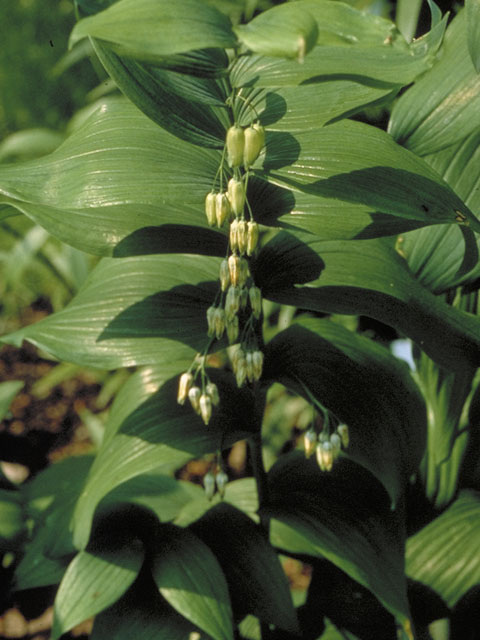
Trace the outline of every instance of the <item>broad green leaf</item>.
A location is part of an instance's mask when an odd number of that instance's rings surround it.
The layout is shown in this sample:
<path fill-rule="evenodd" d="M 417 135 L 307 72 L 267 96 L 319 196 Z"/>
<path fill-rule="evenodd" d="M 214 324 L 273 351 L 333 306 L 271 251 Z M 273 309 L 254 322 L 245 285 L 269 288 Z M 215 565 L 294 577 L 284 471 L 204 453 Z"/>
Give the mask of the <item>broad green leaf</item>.
<path fill-rule="evenodd" d="M 350 444 L 346 452 L 352 459 L 366 467 L 383 483 L 394 505 L 402 493 L 409 478 L 417 469 L 423 455 L 426 435 L 426 414 L 423 400 L 407 366 L 397 360 L 383 347 L 328 320 L 312 318 L 301 318 L 289 328 L 279 333 L 266 347 L 263 379 L 276 380 L 307 398 L 309 392 L 343 422 L 347 423 L 351 431 Z"/>
<path fill-rule="evenodd" d="M 106 369 L 133 365 L 162 363 L 177 364 L 177 372 L 208 344 L 206 310 L 213 302 L 216 293 L 219 262 L 217 259 L 194 256 L 168 254 L 159 256 L 141 256 L 118 260 L 105 258 L 93 271 L 75 298 L 62 310 L 36 323 L 3 337 L 2 341 L 19 346 L 25 339 L 63 360 Z"/>
<path fill-rule="evenodd" d="M 55 131 L 44 128 L 36 128 L 16 132 L 5 138 L 0 145 L 0 161 L 3 162 L 7 159 L 26 159 L 52 152 L 56 148 L 60 145 L 63 140 L 63 135 Z"/>
<path fill-rule="evenodd" d="M 318 32 L 318 24 L 308 11 L 309 2 L 300 2 L 293 4 L 281 5 L 261 13 L 247 24 L 237 26 L 234 30 L 240 41 L 244 45 L 250 50 L 263 55 L 291 58 L 296 58 L 299 62 L 303 62 L 305 55 L 317 44 Z"/>
<path fill-rule="evenodd" d="M 396 328 L 416 342 L 433 360 L 448 369 L 461 370 L 467 365 L 478 367 L 480 363 L 480 319 L 469 313 L 454 309 L 422 287 L 410 273 L 404 261 L 385 240 L 371 240 L 336 242 L 316 240 L 309 235 L 281 232 L 261 249 L 254 266 L 254 277 L 264 296 L 270 300 L 312 311 L 368 316 Z"/>
<path fill-rule="evenodd" d="M 480 560 L 478 554 L 478 542 L 480 534 L 480 495 L 473 491 L 462 491 L 450 507 L 407 541 L 406 562 L 406 570 L 409 577 L 428 586 L 438 593 L 449 607 L 453 607 L 470 589 L 476 587 L 480 581 Z"/>
<path fill-rule="evenodd" d="M 413 38 L 415 36 L 422 0 L 400 0 L 396 3 L 395 18 L 396 23 L 400 31 L 407 41 L 410 42 Z"/>
<path fill-rule="evenodd" d="M 465 404 L 470 393 L 475 371 L 468 366 L 463 371 L 453 372 L 445 371 L 436 365 L 423 353 L 416 361 L 415 377 L 422 391 L 427 407 L 427 445 L 421 468 L 421 475 L 427 496 L 437 509 L 447 506 L 456 494 L 466 447 L 469 440 L 468 419 Z"/>
<path fill-rule="evenodd" d="M 100 39 L 109 43 L 120 53 L 133 57 L 152 59 L 193 50 L 211 47 L 233 47 L 236 42 L 229 20 L 221 13 L 200 0 L 176 0 L 175 4 L 167 0 L 120 0 L 100 13 L 83 19 L 75 25 L 70 40 L 71 45 L 88 36 Z"/>
<path fill-rule="evenodd" d="M 25 213 L 61 240 L 91 253 L 122 256 L 130 254 L 177 250 L 183 245 L 185 251 L 201 253 L 213 246 L 213 253 L 224 254 L 225 244 L 221 234 L 197 228 L 198 240 L 185 225 L 207 226 L 204 210 L 205 195 L 210 191 L 221 157 L 218 152 L 202 149 L 181 141 L 162 130 L 124 99 L 113 99 L 105 103 L 51 155 L 22 165 L 0 166 L 0 202 L 5 202 Z"/>
<path fill-rule="evenodd" d="M 417 279 L 432 292 L 439 293 L 451 288 L 471 282 L 480 276 L 480 263 L 479 259 L 480 241 L 479 236 L 470 231 L 453 226 L 440 225 L 434 228 L 416 230 L 404 234 L 399 238 L 397 247 L 401 255 L 406 258 L 408 264 Z M 477 186 L 480 176 L 480 131 L 476 130 L 462 142 L 424 158 L 439 173 L 472 211 L 480 211 L 480 191 Z"/>
<path fill-rule="evenodd" d="M 255 109 L 265 127 L 270 131 L 283 131 L 293 134 L 313 130 L 335 119 L 348 117 L 370 105 L 379 103 L 392 97 L 396 91 L 390 86 L 369 86 L 356 79 L 327 79 L 309 84 L 292 87 L 287 86 L 276 89 L 267 88 L 259 89 L 253 87 L 249 96 L 251 106 Z M 249 105 L 238 104 L 239 110 L 237 119 L 241 125 L 248 125 L 252 118 L 252 112 Z M 247 96 L 247 90 L 243 90 L 241 94 Z"/>
<path fill-rule="evenodd" d="M 86 551 L 80 551 L 70 564 L 62 580 L 55 600 L 53 624 L 51 638 L 55 640 L 78 624 L 91 617 L 110 606 L 124 594 L 136 578 L 144 558 L 144 551 L 138 539 L 117 545 L 110 545 L 109 549 Z"/>
<path fill-rule="evenodd" d="M 134 477 L 124 483 L 119 485 L 104 498 L 99 505 L 99 509 L 107 508 L 124 503 L 137 505 L 145 507 L 153 512 L 160 522 L 171 522 L 178 514 L 184 506 L 192 501 L 203 497 L 204 492 L 202 488 L 187 482 L 178 481 L 171 477 L 154 470 Z"/>
<path fill-rule="evenodd" d="M 168 605 L 160 595 L 150 575 L 141 574 L 126 594 L 110 607 L 96 616 L 90 640 L 106 640 L 110 638 L 117 640 L 130 640 L 134 638 L 138 640 L 182 640 L 195 637 L 199 640 L 208 640 L 204 634 L 200 635 L 195 627 Z"/>
<path fill-rule="evenodd" d="M 254 83 L 258 86 L 278 87 L 285 85 L 296 85 L 306 81 L 314 81 L 325 76 L 340 75 L 370 84 L 372 80 L 393 85 L 402 85 L 410 83 L 433 64 L 433 56 L 438 45 L 438 38 L 426 38 L 416 46 L 407 44 L 392 22 L 339 2 L 304 0 L 282 11 L 295 11 L 297 6 L 313 17 L 319 26 L 318 45 L 307 55 L 303 64 L 267 56 L 241 56 L 232 69 L 232 82 L 235 87 Z M 267 19 L 269 12 L 265 12 L 263 19 Z"/>
<path fill-rule="evenodd" d="M 272 468 L 268 475 L 270 495 L 267 513 L 272 517 L 270 539 L 273 545 L 289 553 L 326 558 L 370 590 L 392 614 L 405 624 L 409 616 L 403 561 L 403 529 L 400 512 L 391 511 L 387 496 L 380 484 L 366 471 L 351 461 L 338 460 L 331 473 L 322 473 L 314 459 L 306 460 L 303 455 L 294 453 L 281 458 Z"/>
<path fill-rule="evenodd" d="M 224 82 L 211 78 L 199 78 L 194 75 L 183 75 L 177 72 L 177 67 L 172 70 L 164 69 L 151 64 L 120 56 L 98 41 L 94 41 L 94 49 L 104 67 L 115 83 L 130 100 L 153 121 L 179 138 L 201 146 L 219 148 L 223 146 L 226 130 L 230 123 L 225 107 L 226 93 L 226 86 Z"/>
<path fill-rule="evenodd" d="M 267 134 L 265 155 L 256 163 L 257 174 L 267 180 L 290 190 L 295 203 L 293 219 L 306 218 L 314 212 L 319 235 L 325 219 L 331 218 L 330 226 L 337 219 L 361 215 L 364 220 L 367 215 L 373 228 L 377 220 L 382 223 L 387 215 L 404 219 L 405 226 L 416 220 L 416 226 L 446 222 L 452 223 L 465 221 L 474 230 L 480 230 L 480 223 L 441 177 L 421 159 L 396 144 L 388 134 L 374 127 L 357 122 L 343 121 L 328 126 L 292 135 L 284 132 Z M 368 236 L 368 229 L 357 232 L 359 237 Z M 313 232 L 312 224 L 302 227 Z"/>
<path fill-rule="evenodd" d="M 467 25 L 467 41 L 469 53 L 474 66 L 477 73 L 480 73 L 480 4 L 479 0 L 465 0 L 465 6 Z"/>
<path fill-rule="evenodd" d="M 155 552 L 153 558 L 152 575 L 161 594 L 179 613 L 191 622 L 202 629 L 215 640 L 233 640 L 232 614 L 227 584 L 221 567 L 212 551 L 196 536 L 189 531 L 172 525 L 163 525 L 160 530 Z"/>
<path fill-rule="evenodd" d="M 11 404 L 13 400 L 17 394 L 24 386 L 24 382 L 22 381 L 11 380 L 0 383 L 0 420 L 4 419 L 8 412 Z"/>
<path fill-rule="evenodd" d="M 229 402 L 222 402 L 215 411 L 207 428 L 190 406 L 179 406 L 176 401 L 178 378 L 168 379 L 171 375 L 164 365 L 152 370 L 149 375 L 144 374 L 141 379 L 142 384 L 126 385 L 116 401 L 116 408 L 112 417 L 114 424 L 113 432 L 106 425 L 106 436 L 97 456 L 77 505 L 73 522 L 75 544 L 80 548 L 85 547 L 89 538 L 92 519 L 99 501 L 115 489 L 135 477 L 154 471 L 166 474 L 173 472 L 189 460 L 228 446 L 247 435 L 253 422 L 252 398 L 248 389 L 238 390 L 232 375 L 208 370 L 209 374 L 218 386 L 221 398 L 228 398 Z M 132 408 L 128 411 L 128 402 L 135 390 L 139 391 L 140 403 L 135 399 Z"/>
<path fill-rule="evenodd" d="M 11 549 L 13 541 L 24 531 L 24 519 L 20 493 L 14 490 L 8 490 L 0 489 L 0 553 Z"/>
<path fill-rule="evenodd" d="M 287 581 L 277 555 L 265 538 L 263 531 L 250 518 L 226 503 L 220 503 L 211 509 L 199 520 L 189 527 L 213 552 L 221 565 L 230 589 L 233 610 L 238 618 L 242 617 L 247 613 L 253 614 L 263 621 L 293 633 L 298 632 L 298 624 Z"/>
<path fill-rule="evenodd" d="M 398 101 L 393 109 L 389 127 L 389 131 L 396 141 L 420 156 L 429 154 L 461 141 L 480 126 L 480 79 L 474 68 L 468 51 L 466 29 L 466 14 L 463 10 L 455 19 L 447 30 L 441 52 L 440 59 L 430 71 L 422 76 Z"/>

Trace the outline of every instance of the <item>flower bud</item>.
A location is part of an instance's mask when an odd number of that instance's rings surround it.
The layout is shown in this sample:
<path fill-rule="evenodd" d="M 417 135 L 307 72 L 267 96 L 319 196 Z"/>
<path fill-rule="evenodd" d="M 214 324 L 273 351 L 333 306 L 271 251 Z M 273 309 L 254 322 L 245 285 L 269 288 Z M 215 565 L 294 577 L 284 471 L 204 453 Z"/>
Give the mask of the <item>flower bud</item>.
<path fill-rule="evenodd" d="M 238 287 L 244 287 L 250 275 L 249 269 L 248 262 L 245 258 L 241 257 L 238 264 Z"/>
<path fill-rule="evenodd" d="M 263 363 L 264 357 L 261 351 L 257 349 L 252 354 L 252 362 L 254 378 L 255 380 L 259 380 L 261 377 L 263 369 Z"/>
<path fill-rule="evenodd" d="M 224 259 L 221 263 L 220 268 L 220 272 L 219 276 L 220 280 L 221 288 L 222 291 L 226 291 L 230 284 L 230 275 L 229 270 L 228 261 Z"/>
<path fill-rule="evenodd" d="M 240 167 L 244 159 L 245 134 L 243 129 L 237 125 L 233 125 L 227 132 L 226 139 L 227 159 L 230 167 Z"/>
<path fill-rule="evenodd" d="M 219 402 L 220 404 L 220 399 L 217 385 L 213 382 L 209 382 L 206 386 L 205 390 L 206 394 L 210 397 L 213 406 L 218 406 Z"/>
<path fill-rule="evenodd" d="M 234 315 L 231 319 L 226 321 L 226 330 L 229 344 L 233 344 L 237 341 L 239 334 L 239 320 L 237 315 Z"/>
<path fill-rule="evenodd" d="M 203 484 L 206 496 L 209 501 L 213 498 L 215 491 L 215 476 L 210 471 L 206 473 L 203 479 Z"/>
<path fill-rule="evenodd" d="M 236 373 L 236 379 L 237 385 L 240 389 L 245 382 L 247 378 L 247 363 L 245 358 L 238 361 Z"/>
<path fill-rule="evenodd" d="M 259 318 L 261 314 L 262 310 L 262 299 L 261 292 L 259 288 L 255 286 L 251 286 L 249 290 L 249 295 L 252 312 L 255 318 Z"/>
<path fill-rule="evenodd" d="M 248 226 L 246 220 L 239 220 L 237 228 L 237 240 L 238 250 L 241 255 L 245 254 L 247 249 L 248 235 Z"/>
<path fill-rule="evenodd" d="M 205 201 L 205 211 L 207 219 L 209 226 L 215 226 L 217 220 L 216 217 L 216 195 L 213 191 L 207 194 Z"/>
<path fill-rule="evenodd" d="M 203 421 L 205 425 L 208 425 L 212 414 L 212 401 L 209 395 L 204 393 L 200 396 L 199 401 L 200 413 Z"/>
<path fill-rule="evenodd" d="M 251 256 L 255 250 L 257 246 L 259 237 L 259 228 L 257 223 L 253 221 L 249 221 L 247 225 L 247 238 L 246 251 L 248 256 Z"/>
<path fill-rule="evenodd" d="M 242 181 L 235 178 L 231 178 L 228 183 L 228 197 L 230 204 L 232 212 L 236 215 L 242 214 L 244 208 L 245 200 L 245 189 Z"/>
<path fill-rule="evenodd" d="M 317 442 L 317 435 L 314 429 L 309 429 L 304 435 L 304 444 L 305 454 L 308 459 L 314 453 Z"/>
<path fill-rule="evenodd" d="M 209 337 L 212 337 L 215 333 L 215 317 L 216 307 L 213 305 L 207 309 L 206 317 L 207 315 L 207 321 L 208 329 L 207 333 Z"/>
<path fill-rule="evenodd" d="M 240 360 L 244 360 L 245 358 L 245 354 L 242 348 L 238 347 L 235 351 L 232 358 L 232 365 L 234 373 L 236 373 L 238 366 Z"/>
<path fill-rule="evenodd" d="M 221 471 L 216 475 L 216 483 L 219 495 L 223 500 L 223 498 L 225 494 L 225 489 L 228 482 L 228 476 L 225 472 Z"/>
<path fill-rule="evenodd" d="M 201 392 L 200 388 L 195 386 L 196 387 L 191 387 L 188 392 L 188 397 L 190 401 L 192 407 L 196 413 L 200 413 L 200 400 Z"/>
<path fill-rule="evenodd" d="M 234 219 L 231 223 L 230 225 L 229 236 L 230 247 L 232 251 L 232 252 L 236 252 L 238 248 L 238 238 L 237 233 L 238 227 L 238 223 L 237 219 Z"/>
<path fill-rule="evenodd" d="M 215 203 L 216 219 L 218 227 L 222 227 L 224 223 L 228 217 L 230 212 L 230 207 L 228 199 L 226 193 L 218 193 L 215 197 Z"/>
<path fill-rule="evenodd" d="M 193 381 L 193 375 L 189 372 L 185 372 L 180 376 L 178 389 L 177 400 L 178 404 L 183 405 L 188 396 L 188 393 L 192 385 Z"/>
<path fill-rule="evenodd" d="M 218 340 L 222 338 L 225 328 L 225 311 L 221 307 L 217 307 L 215 311 L 214 323 L 215 329 L 215 335 Z"/>
<path fill-rule="evenodd" d="M 330 443 L 332 447 L 332 451 L 334 460 L 337 458 L 341 450 L 341 438 L 337 433 L 333 433 L 330 437 Z"/>
<path fill-rule="evenodd" d="M 225 312 L 227 320 L 231 320 L 237 313 L 239 309 L 240 305 L 240 300 L 241 296 L 239 288 L 234 286 L 230 286 L 227 292 L 225 303 Z"/>
<path fill-rule="evenodd" d="M 239 283 L 240 269 L 240 257 L 236 254 L 231 254 L 228 259 L 228 263 L 230 278 L 232 285 L 236 287 Z"/>
<path fill-rule="evenodd" d="M 317 445 L 316 450 L 317 461 L 321 470 L 324 471 L 331 471 L 333 464 L 334 457 L 333 456 L 332 446 L 329 441 L 324 441 L 326 442 L 321 442 Z"/>
<path fill-rule="evenodd" d="M 248 167 L 252 165 L 258 157 L 264 144 L 264 130 L 262 126 L 258 124 L 246 128 L 244 135 L 245 142 L 244 145 L 244 154 L 243 159 L 245 167 Z"/>
<path fill-rule="evenodd" d="M 339 435 L 341 439 L 344 448 L 347 448 L 349 444 L 349 433 L 348 426 L 345 424 L 340 424 L 337 428 L 337 432 Z"/>

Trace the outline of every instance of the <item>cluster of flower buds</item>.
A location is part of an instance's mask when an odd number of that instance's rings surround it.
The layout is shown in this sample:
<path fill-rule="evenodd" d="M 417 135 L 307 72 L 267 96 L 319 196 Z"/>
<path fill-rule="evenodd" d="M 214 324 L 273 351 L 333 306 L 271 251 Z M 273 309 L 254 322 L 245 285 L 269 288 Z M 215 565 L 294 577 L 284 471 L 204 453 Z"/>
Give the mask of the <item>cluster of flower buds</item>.
<path fill-rule="evenodd" d="M 216 491 L 217 490 L 221 498 L 223 499 L 225 492 L 226 485 L 228 482 L 228 476 L 224 471 L 220 471 L 215 474 L 211 471 L 210 471 L 204 476 L 203 481 L 204 489 L 208 500 L 212 499 Z"/>
<path fill-rule="evenodd" d="M 347 449 L 349 442 L 348 426 L 344 424 L 340 424 L 334 433 L 330 434 L 324 431 L 318 436 L 314 429 L 309 429 L 304 436 L 304 444 L 305 454 L 308 459 L 315 451 L 318 464 L 322 471 L 331 471 L 334 462 L 338 457 L 342 447 Z"/>
<path fill-rule="evenodd" d="M 213 407 L 218 405 L 220 401 L 217 385 L 210 381 L 200 387 L 195 384 L 195 377 L 193 373 L 189 371 L 181 375 L 179 381 L 177 399 L 178 404 L 183 405 L 188 398 L 195 412 L 202 417 L 203 422 L 208 426 L 212 413 Z"/>
<path fill-rule="evenodd" d="M 243 128 L 236 124 L 228 129 L 226 140 L 227 160 L 230 167 L 235 168 L 241 167 L 242 165 L 246 168 L 250 167 L 258 157 L 265 143 L 265 134 L 264 129 L 258 122 L 245 128 Z"/>
<path fill-rule="evenodd" d="M 257 348 L 249 348 L 241 344 L 235 351 L 232 358 L 232 365 L 238 387 L 242 387 L 246 381 L 251 382 L 257 381 L 261 378 L 263 367 L 263 361 L 264 357 L 262 352 Z"/>

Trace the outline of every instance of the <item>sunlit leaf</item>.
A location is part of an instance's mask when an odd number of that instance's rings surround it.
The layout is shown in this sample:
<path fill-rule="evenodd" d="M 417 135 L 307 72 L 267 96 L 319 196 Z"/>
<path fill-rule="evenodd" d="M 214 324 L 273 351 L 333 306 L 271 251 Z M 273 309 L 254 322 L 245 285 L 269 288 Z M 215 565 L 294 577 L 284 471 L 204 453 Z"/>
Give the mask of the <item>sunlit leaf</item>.
<path fill-rule="evenodd" d="M 222 14 L 207 4 L 198 0 L 178 0 L 173 4 L 168 0 L 121 0 L 106 9 L 93 16 L 86 17 L 75 25 L 70 40 L 71 45 L 85 37 L 94 37 L 108 42 L 120 52 L 132 56 L 149 59 L 209 47 L 233 47 L 236 41 L 229 20 Z"/>
<path fill-rule="evenodd" d="M 172 526 L 164 525 L 160 530 L 153 561 L 152 574 L 155 582 L 162 596 L 183 616 L 206 632 L 215 640 L 233 640 L 232 614 L 227 584 L 220 565 L 211 550 L 196 536 L 187 530 Z"/>
<path fill-rule="evenodd" d="M 122 596 L 134 581 L 143 562 L 144 552 L 138 541 L 128 541 L 116 547 L 95 551 L 81 551 L 71 562 L 61 582 L 55 601 L 52 640 L 55 640 L 71 628 L 107 608 Z"/>
<path fill-rule="evenodd" d="M 440 225 L 433 228 L 416 230 L 404 234 L 399 238 L 397 247 L 401 255 L 406 258 L 408 264 L 415 276 L 422 284 L 435 293 L 439 293 L 451 288 L 471 282 L 480 276 L 480 236 L 468 230 L 451 225 Z M 477 186 L 480 176 L 480 133 L 477 129 L 461 143 L 449 147 L 424 158 L 428 163 L 439 172 L 472 211 L 480 211 L 480 191 Z"/>
<path fill-rule="evenodd" d="M 265 538 L 263 531 L 244 514 L 225 503 L 220 503 L 209 511 L 189 528 L 210 547 L 220 563 L 224 572 L 230 589 L 233 610 L 239 618 L 250 612 L 265 622 L 294 633 L 299 630 L 287 581 L 276 553 Z"/>
<path fill-rule="evenodd" d="M 408 367 L 394 358 L 385 348 L 330 321 L 312 318 L 303 318 L 276 336 L 267 347 L 265 355 L 264 379 L 275 379 L 308 399 L 309 392 L 343 422 L 347 423 L 351 432 L 348 455 L 371 471 L 385 486 L 394 505 L 409 479 L 417 469 L 423 454 L 426 434 L 426 415 L 424 403 L 417 387 L 411 378 Z"/>
<path fill-rule="evenodd" d="M 477 552 L 480 533 L 480 498 L 478 493 L 473 491 L 463 491 L 448 509 L 432 521 L 407 541 L 406 568 L 408 576 L 434 589 L 449 607 L 453 607 L 470 589 L 476 587 L 480 581 L 480 560 Z"/>
<path fill-rule="evenodd" d="M 478 74 L 474 68 L 468 51 L 466 30 L 466 12 L 460 12 L 447 30 L 440 59 L 430 71 L 422 76 L 398 101 L 393 109 L 389 129 L 390 133 L 399 143 L 420 155 L 427 155 L 461 141 L 480 126 L 480 82 Z"/>
<path fill-rule="evenodd" d="M 272 517 L 270 538 L 273 545 L 290 553 L 326 558 L 370 590 L 391 613 L 404 623 L 409 617 L 406 595 L 406 582 L 403 567 L 403 529 L 399 512 L 391 511 L 386 493 L 367 471 L 347 460 L 338 460 L 331 473 L 322 473 L 314 459 L 306 460 L 302 454 L 281 457 L 269 473 L 270 503 L 267 511 Z"/>
<path fill-rule="evenodd" d="M 290 190 L 292 199 L 299 200 L 291 220 L 308 219 L 308 206 L 315 207 L 317 229 L 320 236 L 320 221 L 330 217 L 332 221 L 353 216 L 369 217 L 371 225 L 385 220 L 386 215 L 403 218 L 406 226 L 416 220 L 416 226 L 446 222 L 466 222 L 474 230 L 480 230 L 480 223 L 440 176 L 421 159 L 396 144 L 388 134 L 374 127 L 357 122 L 343 121 L 328 126 L 292 135 L 285 132 L 267 134 L 265 155 L 256 162 L 257 174 L 267 180 Z M 361 237 L 368 236 L 368 229 L 363 234 L 357 233 Z M 303 227 L 313 232 L 312 224 L 307 228 L 307 224 Z"/>
<path fill-rule="evenodd" d="M 250 50 L 264 55 L 291 58 L 295 58 L 302 63 L 305 56 L 315 46 L 318 36 L 318 26 L 316 20 L 309 14 L 308 9 L 309 2 L 299 1 L 295 5 L 289 4 L 281 5 L 261 13 L 247 24 L 237 26 L 234 30 L 240 41 Z"/>
<path fill-rule="evenodd" d="M 228 398 L 228 402 L 223 402 L 217 407 L 207 428 L 190 406 L 179 406 L 176 401 L 178 377 L 169 379 L 172 374 L 164 364 L 149 371 L 143 371 L 133 384 L 127 384 L 117 398 L 112 416 L 113 431 L 107 422 L 105 437 L 76 508 L 74 519 L 74 539 L 77 547 L 85 547 L 88 541 L 93 515 L 100 500 L 117 487 L 122 492 L 121 485 L 133 478 L 154 471 L 166 474 L 171 473 L 191 459 L 230 445 L 247 435 L 253 423 L 252 397 L 247 389 L 237 390 L 233 375 L 209 370 L 209 374 L 218 386 L 221 398 Z"/>
<path fill-rule="evenodd" d="M 474 66 L 477 73 L 480 73 L 480 2 L 477 0 L 465 0 L 465 6 L 467 25 L 467 39 L 468 49 Z"/>
<path fill-rule="evenodd" d="M 144 256 L 121 259 L 104 259 L 93 271 L 83 287 L 69 305 L 59 312 L 2 338 L 6 342 L 19 345 L 26 339 L 63 360 L 89 366 L 107 368 L 162 362 L 177 363 L 178 371 L 199 351 L 203 350 L 207 343 L 206 309 L 212 304 L 216 294 L 219 260 L 205 257 L 167 254 L 162 256 Z"/>
<path fill-rule="evenodd" d="M 204 210 L 204 197 L 211 189 L 220 158 L 219 152 L 199 148 L 179 140 L 153 123 L 125 99 L 113 99 L 105 103 L 51 155 L 22 165 L 0 166 L 0 201 L 16 207 L 63 241 L 92 253 L 123 256 L 128 254 L 176 250 L 186 242 L 184 250 L 191 251 L 196 246 L 200 254 L 209 246 L 221 244 L 220 255 L 224 253 L 225 245 L 221 234 L 197 228 L 198 241 L 185 226 L 191 225 L 207 227 Z"/>
<path fill-rule="evenodd" d="M 394 327 L 412 339 L 435 361 L 448 369 L 462 370 L 466 364 L 477 368 L 480 363 L 480 319 L 471 314 L 452 308 L 421 286 L 410 273 L 404 261 L 387 241 L 369 240 L 339 242 L 315 240 L 311 235 L 282 232 L 262 248 L 254 268 L 255 279 L 264 296 L 274 301 L 314 311 L 368 316 Z"/>

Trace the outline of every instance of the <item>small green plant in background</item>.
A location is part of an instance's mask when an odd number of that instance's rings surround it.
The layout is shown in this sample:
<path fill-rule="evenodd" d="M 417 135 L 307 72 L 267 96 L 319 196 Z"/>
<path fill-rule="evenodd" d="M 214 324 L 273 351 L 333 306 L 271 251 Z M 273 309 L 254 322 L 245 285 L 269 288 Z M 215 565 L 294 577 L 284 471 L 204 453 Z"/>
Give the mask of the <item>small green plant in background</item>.
<path fill-rule="evenodd" d="M 282 639 L 473 638 L 471 619 L 478 607 L 480 506 L 478 452 L 480 337 L 478 293 L 480 54 L 478 2 L 470 0 L 451 21 L 430 1 L 431 30 L 411 42 L 412 21 L 398 17 L 408 42 L 392 21 L 333 0 L 300 0 L 269 7 L 260 3 L 195 0 L 76 0 L 79 19 L 69 39 L 72 46 L 89 39 L 98 58 L 123 95 L 104 98 L 54 152 L 30 162 L 0 165 L 0 210 L 23 214 L 62 242 L 102 258 L 68 305 L 41 321 L 3 336 L 3 342 L 19 346 L 25 339 L 62 361 L 104 369 L 137 367 L 115 398 L 97 454 L 63 460 L 8 494 L 2 505 L 26 524 L 9 537 L 14 589 L 23 590 L 59 583 L 54 609 L 53 640 L 95 615 L 92 638 Z M 368 317 L 413 342 L 414 370 L 346 318 Z M 294 602 L 279 557 L 305 560 L 313 568 L 309 590 Z M 247 440 L 249 477 L 229 479 L 228 450 L 240 440 Z M 204 457 L 210 462 L 204 488 L 176 477 L 187 461 Z M 388 116 L 388 131 L 365 117 L 376 112 Z"/>

